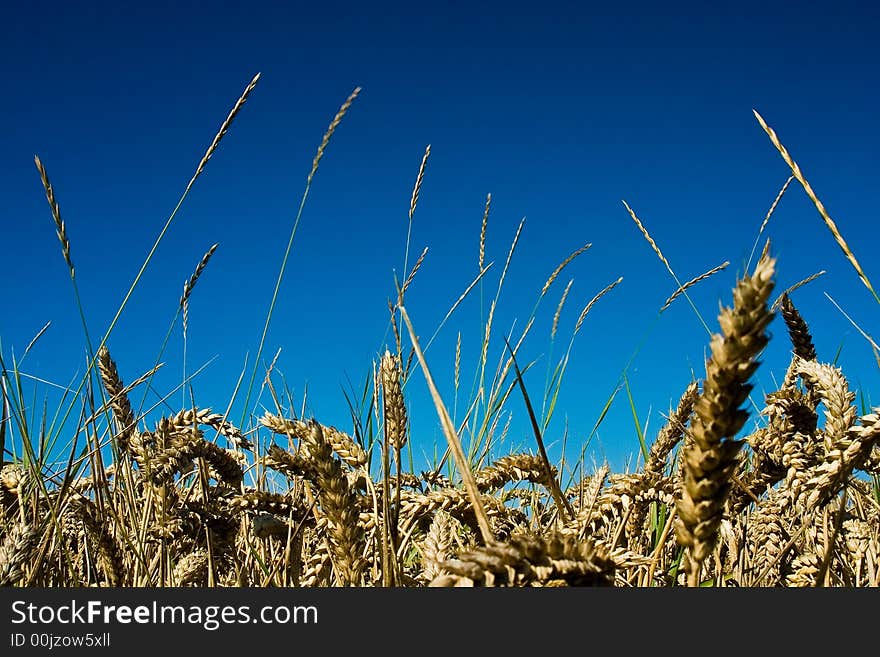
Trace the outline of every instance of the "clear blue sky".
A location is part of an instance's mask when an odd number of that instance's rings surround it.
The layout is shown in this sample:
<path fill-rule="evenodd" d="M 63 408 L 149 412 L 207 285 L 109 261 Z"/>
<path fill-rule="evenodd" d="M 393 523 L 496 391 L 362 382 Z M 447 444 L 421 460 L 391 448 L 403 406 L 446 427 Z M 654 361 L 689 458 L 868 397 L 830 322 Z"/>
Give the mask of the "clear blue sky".
<path fill-rule="evenodd" d="M 361 384 L 382 349 L 395 270 L 402 271 L 411 190 L 426 144 L 433 148 L 413 225 L 410 262 L 427 246 L 428 256 L 408 295 L 407 306 L 420 335 L 428 336 L 477 271 L 478 239 L 486 193 L 492 193 L 486 260 L 495 262 L 483 290 L 484 315 L 519 220 L 527 218 L 497 312 L 490 362 L 494 368 L 511 325 L 518 335 L 548 274 L 564 256 L 588 241 L 593 247 L 568 267 L 543 301 L 520 359 L 538 361 L 525 380 L 539 406 L 547 369 L 550 321 L 566 282 L 574 277 L 552 358 L 558 358 L 586 301 L 620 275 L 624 282 L 594 307 L 577 337 L 547 441 L 556 459 L 567 421 L 569 457 L 575 457 L 631 355 L 642 345 L 628 372 L 637 413 L 651 440 L 694 372 L 701 376 L 708 335 L 683 298 L 654 322 L 658 310 L 676 285 L 628 216 L 622 198 L 636 211 L 683 281 L 729 259 L 731 267 L 695 288 L 691 297 L 713 330 L 770 204 L 790 172 L 751 114 L 757 108 L 788 147 L 875 284 L 880 285 L 880 267 L 875 265 L 880 11 L 869 3 L 627 3 L 619 9 L 585 3 L 264 3 L 27 3 L 6 7 L 0 44 L 4 88 L 0 145 L 3 309 L 0 320 L 3 356 L 19 355 L 42 325 L 53 322 L 24 363 L 23 372 L 65 385 L 84 365 L 84 339 L 69 280 L 33 158 L 38 153 L 53 180 L 92 337 L 101 337 L 158 232 L 232 104 L 258 70 L 263 78 L 186 201 L 108 343 L 126 383 L 151 367 L 176 309 L 182 285 L 211 243 L 220 243 L 191 300 L 187 370 L 218 357 L 193 383 L 197 404 L 225 410 L 246 357 L 251 367 L 282 256 L 317 144 L 340 104 L 356 85 L 364 88 L 327 149 L 306 204 L 264 352 L 266 362 L 281 348 L 278 366 L 299 405 L 308 385 L 307 411 L 326 424 L 351 429 L 343 389 Z M 778 256 L 778 291 L 823 268 L 828 273 L 793 296 L 812 329 L 821 361 L 838 357 L 854 386 L 876 401 L 880 376 L 868 344 L 824 295 L 829 294 L 870 334 L 880 325 L 880 309 L 844 258 L 803 190 L 794 184 L 782 200 L 766 231 Z M 461 330 L 465 397 L 482 335 L 479 290 L 451 318 L 427 354 L 445 398 L 452 405 L 452 364 L 457 333 Z M 587 456 L 624 468 L 638 449 L 629 402 L 622 391 L 594 439 Z M 419 370 L 408 387 L 416 462 L 445 444 Z M 756 404 L 784 373 L 790 347 L 780 318 L 757 379 Z M 181 332 L 177 324 L 154 385 L 163 394 L 179 383 L 183 369 Z M 533 448 L 521 397 L 513 395 L 507 407 L 514 415 L 507 448 Z"/>

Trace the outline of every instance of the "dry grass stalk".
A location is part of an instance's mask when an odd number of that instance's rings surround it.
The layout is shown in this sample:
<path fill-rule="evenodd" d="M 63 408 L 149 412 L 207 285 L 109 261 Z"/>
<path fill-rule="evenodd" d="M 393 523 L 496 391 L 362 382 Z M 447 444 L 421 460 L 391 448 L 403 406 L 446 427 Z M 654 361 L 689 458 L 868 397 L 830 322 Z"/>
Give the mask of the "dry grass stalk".
<path fill-rule="evenodd" d="M 307 179 L 307 187 L 310 186 L 326 148 L 332 136 L 350 107 L 361 91 L 361 87 L 356 87 L 337 112 L 324 135 L 313 160 L 313 164 Z"/>
<path fill-rule="evenodd" d="M 423 263 L 428 251 L 428 247 L 425 247 L 410 272 L 401 288 L 400 296 L 401 300 L 406 292 Z"/>
<path fill-rule="evenodd" d="M 659 311 L 661 313 L 665 311 L 672 303 L 676 299 L 687 290 L 702 281 L 723 270 L 729 265 L 729 261 L 726 261 L 721 264 L 679 286 L 666 301 Z"/>
<path fill-rule="evenodd" d="M 574 281 L 574 279 L 571 279 L 565 288 L 561 297 L 553 318 L 551 330 L 551 341 L 554 339 L 557 331 L 561 313 L 568 295 Z"/>
<path fill-rule="evenodd" d="M 481 224 L 479 247 L 478 270 L 482 271 L 484 267 L 485 257 L 485 247 L 488 219 L 491 202 L 491 194 L 487 194 L 486 204 Z"/>
<path fill-rule="evenodd" d="M 598 301 L 615 287 L 622 282 L 623 277 L 619 277 L 618 279 L 605 287 L 591 299 L 581 312 L 575 325 L 574 334 L 578 333 L 586 317 L 591 309 Z"/>
<path fill-rule="evenodd" d="M 573 252 L 562 261 L 551 274 L 543 286 L 541 291 L 540 296 L 544 296 L 550 287 L 564 268 L 580 255 L 586 251 L 591 247 L 591 243 L 587 243 L 582 246 Z"/>
<path fill-rule="evenodd" d="M 498 289 L 500 290 L 506 277 L 514 253 L 518 244 L 525 222 L 525 216 L 519 223 L 513 239 L 509 248 L 504 267 L 498 283 Z"/>
<path fill-rule="evenodd" d="M 231 110 L 219 129 L 198 166 L 195 173 L 187 185 L 184 194 L 185 196 L 203 171 L 209 159 L 212 157 L 229 128 L 251 93 L 255 88 L 260 78 L 261 73 L 257 73 L 245 89 Z"/>
<path fill-rule="evenodd" d="M 46 170 L 39 157 L 35 155 L 34 158 L 36 166 L 40 175 L 41 179 L 56 227 L 56 233 L 61 244 L 63 257 L 68 267 L 71 278 L 75 277 L 75 271 L 70 254 L 70 244 L 65 224 L 60 215 L 60 209 L 54 194 L 54 190 L 49 180 Z"/>
<path fill-rule="evenodd" d="M 695 586 L 699 581 L 701 565 L 715 547 L 722 515 L 742 441 L 734 439 L 748 417 L 748 412 L 740 408 L 752 386 L 747 382 L 758 366 L 756 358 L 768 342 L 766 328 L 773 316 L 767 308 L 768 297 L 772 290 L 775 260 L 765 253 L 759 261 L 753 274 L 744 276 L 735 288 L 733 309 L 724 308 L 719 316 L 722 333 L 713 335 L 711 342 L 712 355 L 707 364 L 703 391 L 696 403 L 691 433 L 693 440 L 683 451 L 684 475 L 678 507 L 679 523 L 676 530 L 678 541 L 689 548 L 689 584 Z"/>
<path fill-rule="evenodd" d="M 650 235 L 645 227 L 635 213 L 624 199 L 623 203 L 629 214 L 648 243 L 657 256 L 670 272 L 672 272 L 671 266 L 654 240 Z"/>
<path fill-rule="evenodd" d="M 823 294 L 853 326 L 867 342 L 871 345 L 874 357 L 874 358 L 880 368 L 880 347 L 874 339 L 860 327 L 850 315 L 844 311 L 834 298 L 830 296 L 827 292 L 823 292 Z"/>
<path fill-rule="evenodd" d="M 418 358 L 431 394 L 438 412 L 443 430 L 473 507 L 485 543 L 494 539 L 492 530 L 466 457 L 459 438 L 453 423 L 440 396 L 427 365 L 416 334 L 405 308 L 401 306 L 400 311 L 408 330 L 416 354 Z"/>
<path fill-rule="evenodd" d="M 449 318 L 480 281 L 493 265 L 493 263 L 489 263 L 483 270 L 481 270 L 452 305 L 438 326 L 428 343 L 428 347 L 432 343 L 434 338 L 438 335 L 440 330 Z M 415 352 L 414 350 L 410 352 L 409 360 L 411 360 Z M 404 371 L 409 372 L 409 361 Z"/>
<path fill-rule="evenodd" d="M 412 220 L 418 200 L 420 191 L 428 158 L 429 158 L 431 147 L 432 146 L 428 145 L 423 156 L 415 184 L 412 192 L 411 201 L 409 212 L 409 219 Z"/>
<path fill-rule="evenodd" d="M 48 321 L 35 335 L 30 341 L 22 354 L 26 355 L 30 352 L 32 348 L 40 338 L 41 338 L 51 325 L 51 321 Z"/>
<path fill-rule="evenodd" d="M 788 287 L 772 304 L 771 309 L 775 312 L 779 307 L 782 301 L 783 296 L 788 295 L 803 286 L 812 282 L 827 273 L 825 270 L 821 270 L 807 277 Z"/>
<path fill-rule="evenodd" d="M 203 256 L 190 278 L 184 283 L 182 295 L 178 304 L 182 310 L 183 318 L 183 333 L 186 335 L 188 324 L 188 301 L 196 283 L 203 272 L 219 244 L 214 243 Z"/>
<path fill-rule="evenodd" d="M 794 175 L 790 175 L 785 182 L 778 193 L 771 205 L 759 229 L 748 263 L 750 267 L 751 262 L 751 258 L 754 253 L 754 249 L 758 244 L 769 221 L 777 206 L 791 183 L 794 179 Z"/>
<path fill-rule="evenodd" d="M 454 363 L 454 387 L 457 391 L 459 389 L 460 377 L 461 353 L 461 332 L 459 331 L 457 335 Z"/>
<path fill-rule="evenodd" d="M 625 207 L 640 231 L 653 250 L 664 265 L 678 286 L 683 287 L 677 276 L 671 267 L 669 262 L 640 220 L 627 203 L 623 201 Z M 685 288 L 681 293 L 685 296 L 706 331 L 711 335 L 711 331 L 696 307 L 688 296 Z"/>
<path fill-rule="evenodd" d="M 781 142 L 773 129 L 769 127 L 762 117 L 757 111 L 753 110 L 754 115 L 786 163 L 791 169 L 794 176 L 801 184 L 807 194 L 817 209 L 838 245 L 847 259 L 855 269 L 860 279 L 870 292 L 876 301 L 880 304 L 880 299 L 871 284 L 851 249 L 841 234 L 839 229 L 815 193 L 798 166 Z"/>
<path fill-rule="evenodd" d="M 759 236 L 762 234 L 769 220 L 788 187 L 794 179 L 794 175 L 790 175 L 785 182 L 772 203 L 759 230 Z"/>

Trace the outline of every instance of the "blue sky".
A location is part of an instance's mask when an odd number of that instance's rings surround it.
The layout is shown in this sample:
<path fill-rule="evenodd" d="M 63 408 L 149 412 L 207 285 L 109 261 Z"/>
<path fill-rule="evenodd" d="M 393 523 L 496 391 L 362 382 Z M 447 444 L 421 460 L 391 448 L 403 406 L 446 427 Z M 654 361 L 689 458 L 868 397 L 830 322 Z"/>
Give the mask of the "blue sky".
<path fill-rule="evenodd" d="M 630 203 L 683 281 L 729 259 L 728 269 L 694 288 L 691 298 L 712 329 L 753 246 L 759 226 L 789 171 L 751 113 L 757 108 L 787 146 L 873 281 L 880 281 L 871 248 L 876 236 L 878 49 L 879 11 L 865 3 L 628 4 L 620 9 L 582 3 L 441 3 L 436 5 L 340 3 L 31 3 L 6 8 L 0 49 L 5 95 L 0 112 L 5 130 L 0 141 L 3 311 L 0 326 L 4 359 L 20 353 L 46 321 L 52 324 L 21 367 L 26 373 L 64 385 L 85 365 L 83 331 L 33 157 L 37 153 L 48 170 L 66 224 L 90 333 L 102 336 L 152 244 L 228 110 L 256 71 L 262 79 L 187 199 L 108 342 L 126 383 L 151 368 L 176 309 L 182 285 L 211 243 L 220 245 L 192 296 L 186 360 L 188 372 L 217 357 L 192 383 L 197 404 L 225 410 L 247 357 L 247 384 L 280 263 L 317 144 L 340 104 L 357 85 L 364 89 L 328 146 L 305 206 L 262 358 L 282 350 L 276 365 L 300 406 L 307 385 L 307 412 L 326 424 L 351 429 L 344 391 L 361 385 L 385 347 L 388 298 L 403 267 L 410 194 L 426 145 L 432 150 L 413 223 L 410 262 L 427 246 L 427 258 L 408 295 L 407 307 L 420 335 L 428 337 L 477 272 L 478 240 L 486 194 L 492 193 L 485 260 L 496 263 L 477 290 L 447 323 L 427 354 L 446 401 L 453 403 L 452 366 L 458 331 L 462 336 L 462 414 L 489 304 L 517 224 L 526 221 L 498 306 L 490 363 L 494 368 L 510 328 L 518 336 L 550 271 L 569 253 L 588 241 L 593 246 L 566 269 L 544 299 L 519 358 L 537 363 L 525 380 L 539 406 L 549 359 L 559 359 L 584 303 L 620 275 L 624 281 L 593 308 L 576 339 L 547 441 L 556 459 L 567 427 L 567 455 L 575 458 L 634 351 L 628 377 L 640 422 L 651 440 L 694 372 L 702 376 L 708 334 L 683 298 L 656 320 L 657 311 L 676 285 L 620 203 Z M 842 254 L 801 187 L 793 184 L 766 228 L 778 258 L 778 291 L 821 269 L 828 273 L 793 296 L 812 329 L 821 361 L 837 358 L 854 386 L 876 402 L 879 376 L 869 345 L 827 298 L 826 292 L 869 334 L 877 331 L 880 309 Z M 638 449 L 630 404 L 621 391 L 590 445 L 587 457 L 625 468 Z M 446 445 L 419 371 L 407 387 L 416 463 Z M 790 347 L 780 318 L 756 381 L 755 403 L 784 374 Z M 153 385 L 163 395 L 179 384 L 184 367 L 178 322 Z M 513 395 L 506 408 L 514 414 L 506 450 L 533 448 L 521 397 Z M 549 327 L 563 288 L 574 279 L 551 355 Z M 29 390 L 37 409 L 52 387 Z M 178 411 L 183 399 L 176 392 L 168 402 Z"/>

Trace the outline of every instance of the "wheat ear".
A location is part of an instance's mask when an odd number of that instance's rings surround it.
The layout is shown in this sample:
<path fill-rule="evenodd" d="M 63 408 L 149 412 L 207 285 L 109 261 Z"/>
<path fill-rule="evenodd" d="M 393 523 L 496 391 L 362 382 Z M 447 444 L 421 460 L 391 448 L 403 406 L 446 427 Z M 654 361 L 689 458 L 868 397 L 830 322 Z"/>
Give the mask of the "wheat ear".
<path fill-rule="evenodd" d="M 33 556 L 33 551 L 39 541 L 40 534 L 35 527 L 19 523 L 12 527 L 0 545 L 0 587 L 11 586 L 20 580 L 24 575 L 25 566 L 30 562 Z"/>
<path fill-rule="evenodd" d="M 136 423 L 132 408 L 116 366 L 106 346 L 101 346 L 98 352 L 98 367 L 102 382 L 109 397 L 109 402 L 113 412 L 117 427 L 115 436 L 120 452 L 127 452 L 131 435 L 135 428 Z"/>
<path fill-rule="evenodd" d="M 706 376 L 702 393 L 695 404 L 691 435 L 693 439 L 683 452 L 683 476 L 678 507 L 679 523 L 676 528 L 677 540 L 689 549 L 690 560 L 689 585 L 698 585 L 701 564 L 712 551 L 717 541 L 719 526 L 742 442 L 734 439 L 748 417 L 748 412 L 740 407 L 747 398 L 752 386 L 747 382 L 759 365 L 756 359 L 768 342 L 766 329 L 773 316 L 767 307 L 767 300 L 772 290 L 775 261 L 766 248 L 751 277 L 747 274 L 739 281 L 734 293 L 734 308 L 723 308 L 719 316 L 722 333 L 713 335 L 711 341 L 711 355 L 706 366 Z"/>
<path fill-rule="evenodd" d="M 321 425 L 311 420 L 308 424 L 309 431 L 302 439 L 307 448 L 316 480 L 321 508 L 329 520 L 328 532 L 331 551 L 338 583 L 342 586 L 357 586 L 361 584 L 361 576 L 365 564 L 362 557 L 364 540 L 363 531 L 359 524 L 359 507 L 355 493 L 350 487 L 339 460 L 333 457 L 332 447 L 325 436 Z"/>

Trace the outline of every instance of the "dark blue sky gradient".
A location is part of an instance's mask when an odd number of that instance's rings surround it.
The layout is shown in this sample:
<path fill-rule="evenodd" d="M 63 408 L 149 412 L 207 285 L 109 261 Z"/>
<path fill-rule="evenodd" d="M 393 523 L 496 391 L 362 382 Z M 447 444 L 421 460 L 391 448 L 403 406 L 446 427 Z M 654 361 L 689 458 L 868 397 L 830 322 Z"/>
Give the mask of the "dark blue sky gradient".
<path fill-rule="evenodd" d="M 692 299 L 712 329 L 752 248 L 759 226 L 789 171 L 751 113 L 757 108 L 790 150 L 876 286 L 880 283 L 875 260 L 879 131 L 876 125 L 880 12 L 868 3 L 627 4 L 615 9 L 583 3 L 438 3 L 433 5 L 366 3 L 31 3 L 4 9 L 0 56 L 4 85 L 0 144 L 3 308 L 0 327 L 4 360 L 20 353 L 43 324 L 53 322 L 22 366 L 23 372 L 65 385 L 84 365 L 84 339 L 69 280 L 32 156 L 39 154 L 56 189 L 93 341 L 103 334 L 150 247 L 231 105 L 257 70 L 263 77 L 174 221 L 108 344 L 127 383 L 152 366 L 174 313 L 182 285 L 211 243 L 220 245 L 191 298 L 187 370 L 219 356 L 193 383 L 197 404 L 225 411 L 248 353 L 247 383 L 278 269 L 316 147 L 338 107 L 356 85 L 364 88 L 327 149 L 306 204 L 264 352 L 267 363 L 282 348 L 277 364 L 299 407 L 307 383 L 307 411 L 325 423 L 351 430 L 343 389 L 359 388 L 383 349 L 394 271 L 402 271 L 411 190 L 426 144 L 433 148 L 413 225 L 410 264 L 426 245 L 429 254 L 408 295 L 407 307 L 420 335 L 427 338 L 477 271 L 478 237 L 486 193 L 493 194 L 485 259 L 496 263 L 479 288 L 449 321 L 427 354 L 445 398 L 453 406 L 452 365 L 457 332 L 462 331 L 463 376 L 457 417 L 467 402 L 485 315 L 518 222 L 527 219 L 497 310 L 489 363 L 493 371 L 509 329 L 518 336 L 549 273 L 563 257 L 587 241 L 593 247 L 566 269 L 544 299 L 520 360 L 537 362 L 525 380 L 539 407 L 548 363 L 550 321 L 566 282 L 574 279 L 551 358 L 561 356 L 583 304 L 619 275 L 624 282 L 594 307 L 577 337 L 547 441 L 557 459 L 567 424 L 567 455 L 575 459 L 631 355 L 639 349 L 628 375 L 639 420 L 652 439 L 694 372 L 701 377 L 709 337 L 684 298 L 653 320 L 676 284 L 627 215 L 622 198 L 634 208 L 683 281 L 729 259 L 730 268 L 693 289 Z M 793 184 L 766 229 L 778 258 L 778 291 L 823 268 L 829 273 L 793 296 L 812 329 L 821 361 L 839 360 L 854 387 L 876 402 L 878 371 L 869 346 L 825 296 L 826 291 L 870 334 L 880 325 L 880 309 L 842 254 L 801 187 Z M 608 458 L 615 469 L 632 464 L 638 445 L 629 403 L 621 391 L 590 447 L 588 459 Z M 419 370 L 406 390 L 413 421 L 415 464 L 446 446 Z M 756 404 L 785 373 L 790 346 L 780 318 L 757 379 Z M 176 326 L 154 386 L 163 395 L 179 383 L 183 369 L 180 327 Z M 533 448 L 521 397 L 513 395 L 507 407 L 514 415 L 505 451 Z M 38 413 L 45 393 L 40 386 L 34 398 Z M 180 392 L 168 402 L 179 411 Z"/>

